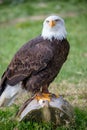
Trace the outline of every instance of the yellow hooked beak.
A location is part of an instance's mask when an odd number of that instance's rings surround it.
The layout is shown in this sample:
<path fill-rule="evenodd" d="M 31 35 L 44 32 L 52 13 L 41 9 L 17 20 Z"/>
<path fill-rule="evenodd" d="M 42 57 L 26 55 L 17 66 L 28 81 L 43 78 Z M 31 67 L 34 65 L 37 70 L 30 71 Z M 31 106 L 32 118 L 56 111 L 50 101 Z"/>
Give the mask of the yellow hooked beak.
<path fill-rule="evenodd" d="M 55 26 L 56 22 L 52 20 L 49 22 L 49 26 L 51 27 Z"/>

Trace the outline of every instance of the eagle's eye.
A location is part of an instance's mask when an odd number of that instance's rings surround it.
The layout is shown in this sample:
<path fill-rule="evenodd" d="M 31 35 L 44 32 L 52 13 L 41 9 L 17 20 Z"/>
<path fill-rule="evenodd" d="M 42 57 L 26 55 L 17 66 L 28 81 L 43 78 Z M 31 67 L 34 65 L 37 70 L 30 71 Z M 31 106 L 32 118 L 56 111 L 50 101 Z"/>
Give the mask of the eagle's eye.
<path fill-rule="evenodd" d="M 45 21 L 48 23 L 49 23 L 49 20 Z"/>
<path fill-rule="evenodd" d="M 57 22 L 61 20 L 57 19 L 55 21 Z"/>

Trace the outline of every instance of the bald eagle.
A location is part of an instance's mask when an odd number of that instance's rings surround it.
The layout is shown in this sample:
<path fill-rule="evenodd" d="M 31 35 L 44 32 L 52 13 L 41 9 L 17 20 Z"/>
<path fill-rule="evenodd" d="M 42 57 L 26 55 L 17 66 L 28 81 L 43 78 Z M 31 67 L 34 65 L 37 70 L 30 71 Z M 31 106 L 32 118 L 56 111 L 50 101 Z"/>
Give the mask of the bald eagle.
<path fill-rule="evenodd" d="M 41 90 L 41 93 L 49 93 L 48 89 L 49 85 L 55 78 L 59 72 L 63 64 L 66 60 L 69 52 L 69 44 L 67 40 L 66 35 L 67 33 L 65 28 L 64 21 L 61 17 L 52 15 L 46 18 L 43 23 L 43 27 L 41 35 L 40 35 L 37 37 L 28 42 L 21 47 L 14 56 L 1 78 L 0 89 L 0 106 L 7 106 L 11 105 L 19 93 L 24 92 L 24 90 L 26 90 L 34 94 L 40 92 Z"/>

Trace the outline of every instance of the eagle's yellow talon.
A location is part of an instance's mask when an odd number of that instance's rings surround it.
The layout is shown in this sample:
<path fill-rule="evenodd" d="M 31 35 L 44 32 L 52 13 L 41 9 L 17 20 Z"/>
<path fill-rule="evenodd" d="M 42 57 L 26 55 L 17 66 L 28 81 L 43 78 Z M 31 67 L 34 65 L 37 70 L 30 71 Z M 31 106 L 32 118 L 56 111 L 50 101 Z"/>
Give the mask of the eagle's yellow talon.
<path fill-rule="evenodd" d="M 51 99 L 51 94 L 49 93 L 41 93 L 43 94 L 39 93 L 37 95 L 36 93 L 35 99 L 39 100 L 43 99 L 41 100 L 46 100 L 50 101 Z"/>

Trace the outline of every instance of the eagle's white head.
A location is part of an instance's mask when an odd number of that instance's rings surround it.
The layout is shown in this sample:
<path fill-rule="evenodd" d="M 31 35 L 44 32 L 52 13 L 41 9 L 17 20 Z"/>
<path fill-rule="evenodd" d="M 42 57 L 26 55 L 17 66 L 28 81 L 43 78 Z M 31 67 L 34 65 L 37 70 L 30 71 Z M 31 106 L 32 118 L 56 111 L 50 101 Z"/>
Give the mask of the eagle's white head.
<path fill-rule="evenodd" d="M 66 34 L 67 34 L 65 27 L 64 21 L 61 17 L 57 16 L 53 16 L 55 15 L 47 17 L 43 23 L 42 36 L 45 40 L 46 39 L 52 40 L 53 36 L 55 39 L 62 40 L 64 38 L 66 38 Z"/>

